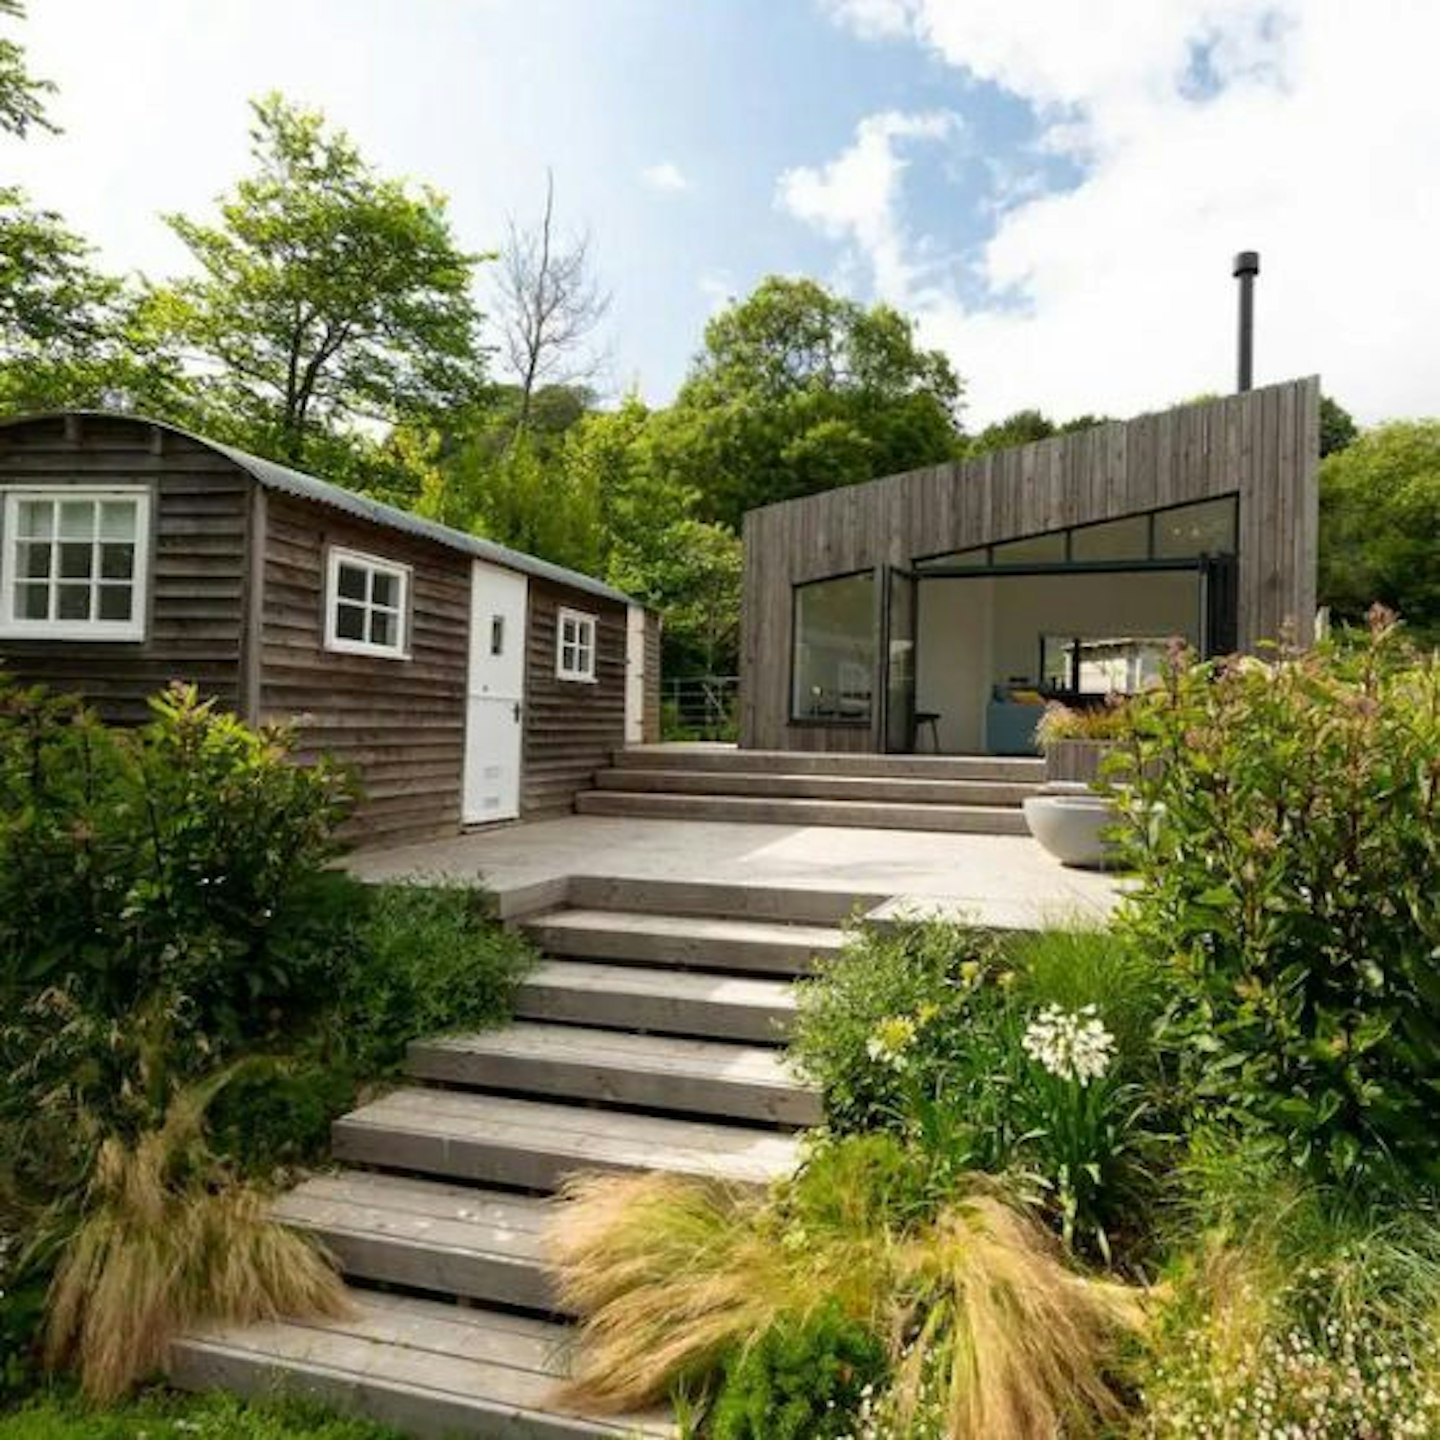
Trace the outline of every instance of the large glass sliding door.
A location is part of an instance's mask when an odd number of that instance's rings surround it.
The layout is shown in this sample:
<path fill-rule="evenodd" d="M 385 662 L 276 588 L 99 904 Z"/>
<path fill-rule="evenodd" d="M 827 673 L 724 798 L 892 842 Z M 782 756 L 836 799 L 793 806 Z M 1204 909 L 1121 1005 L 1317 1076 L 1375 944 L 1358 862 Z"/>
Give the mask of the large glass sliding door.
<path fill-rule="evenodd" d="M 916 581 L 913 573 L 889 567 L 885 572 L 883 616 L 884 708 L 884 750 L 890 753 L 907 753 L 914 749 L 916 700 Z"/>

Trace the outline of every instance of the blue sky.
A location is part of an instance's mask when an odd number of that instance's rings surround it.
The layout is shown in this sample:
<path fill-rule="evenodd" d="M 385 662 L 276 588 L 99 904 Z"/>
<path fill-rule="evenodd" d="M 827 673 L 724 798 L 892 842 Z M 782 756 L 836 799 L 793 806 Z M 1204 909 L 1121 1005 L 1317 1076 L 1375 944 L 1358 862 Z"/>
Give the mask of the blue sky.
<path fill-rule="evenodd" d="M 58 81 L 64 136 L 4 143 L 6 172 L 96 241 L 110 265 L 164 275 L 186 257 L 156 217 L 161 210 L 200 212 L 246 166 L 246 97 L 275 87 L 349 129 L 376 164 L 445 189 L 461 240 L 479 250 L 499 243 L 507 217 L 533 214 L 552 165 L 562 221 L 590 230 L 599 276 L 615 295 L 606 335 L 612 391 L 633 384 L 657 403 L 671 395 L 715 305 L 772 272 L 812 274 L 867 300 L 882 296 L 910 311 L 968 380 L 972 425 L 1031 402 L 1061 415 L 1093 410 L 1124 414 L 1230 384 L 1233 299 L 1227 261 L 1237 248 L 1262 249 L 1259 378 L 1322 371 L 1331 390 L 1365 417 L 1433 411 L 1440 298 L 1429 274 L 1440 213 L 1440 108 L 1428 69 L 1440 26 L 1423 0 L 1092 0 L 1084 7 L 1053 0 L 253 0 L 34 0 L 25 33 L 36 69 Z M 1346 280 L 1360 251 L 1385 253 L 1362 294 Z"/>

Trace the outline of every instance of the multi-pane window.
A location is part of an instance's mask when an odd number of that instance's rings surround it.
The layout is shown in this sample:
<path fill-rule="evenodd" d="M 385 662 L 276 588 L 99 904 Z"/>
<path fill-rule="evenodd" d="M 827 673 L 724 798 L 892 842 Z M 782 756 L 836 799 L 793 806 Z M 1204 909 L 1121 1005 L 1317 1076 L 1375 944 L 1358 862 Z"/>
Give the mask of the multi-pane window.
<path fill-rule="evenodd" d="M 66 486 L 46 489 L 17 489 L 6 492 L 0 526 L 4 539 L 0 560 L 0 629 L 9 635 L 94 640 L 139 640 L 144 638 L 150 497 L 147 488 L 92 490 Z"/>
<path fill-rule="evenodd" d="M 357 552 L 334 548 L 330 549 L 326 644 L 331 650 L 405 658 L 410 573 L 407 567 Z"/>
<path fill-rule="evenodd" d="M 580 681 L 594 681 L 596 677 L 596 619 L 593 615 L 561 608 L 558 615 L 557 640 L 557 675 L 560 679 Z"/>

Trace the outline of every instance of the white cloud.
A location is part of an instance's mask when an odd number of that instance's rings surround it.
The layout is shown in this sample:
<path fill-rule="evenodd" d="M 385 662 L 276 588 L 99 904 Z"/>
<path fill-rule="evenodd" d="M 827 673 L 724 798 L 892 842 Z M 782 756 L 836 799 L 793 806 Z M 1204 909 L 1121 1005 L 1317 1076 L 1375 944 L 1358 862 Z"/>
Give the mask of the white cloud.
<path fill-rule="evenodd" d="M 681 192 L 692 188 L 690 180 L 676 164 L 670 161 L 664 161 L 645 167 L 641 173 L 641 177 L 646 184 L 658 190 L 670 192 Z"/>
<path fill-rule="evenodd" d="M 707 302 L 709 314 L 714 315 L 729 307 L 737 297 L 737 285 L 728 271 L 707 271 L 698 279 L 698 289 Z"/>
<path fill-rule="evenodd" d="M 1440 411 L 1434 379 L 1440 345 L 1440 287 L 1433 283 L 1434 238 L 1440 227 L 1440 89 L 1433 84 L 1433 56 L 1440 43 L 1440 7 L 1385 0 L 1362 6 L 1338 0 L 1045 0 L 831 0 L 837 19 L 867 36 L 904 30 L 944 61 L 1029 101 L 1040 125 L 1039 146 L 1080 160 L 1084 178 L 1072 189 L 1034 194 L 1021 185 L 978 198 L 977 206 L 997 208 L 992 236 L 974 253 L 960 256 L 989 291 L 1023 303 L 966 299 L 917 270 L 896 184 L 871 180 L 869 205 L 843 202 L 844 185 L 819 183 L 856 169 L 868 127 L 891 116 L 862 121 L 856 143 L 810 176 L 810 203 L 790 210 L 864 251 L 875 291 L 915 309 L 928 342 L 943 345 L 970 381 L 970 420 L 978 424 L 1029 403 L 1062 415 L 1089 410 L 1124 414 L 1232 383 L 1234 298 L 1228 260 L 1241 247 L 1263 252 L 1257 319 L 1257 380 L 1321 371 L 1327 390 L 1366 419 Z"/>
<path fill-rule="evenodd" d="M 900 181 L 907 163 L 900 152 L 900 142 L 941 140 L 957 132 L 960 117 L 945 111 L 916 114 L 889 112 L 869 116 L 859 123 L 853 144 L 832 161 L 818 168 L 798 167 L 782 173 L 777 184 L 777 204 L 797 218 L 814 225 L 828 236 L 857 246 L 872 267 L 875 289 L 884 299 L 907 299 L 917 282 L 919 272 L 914 247 L 900 221 Z"/>

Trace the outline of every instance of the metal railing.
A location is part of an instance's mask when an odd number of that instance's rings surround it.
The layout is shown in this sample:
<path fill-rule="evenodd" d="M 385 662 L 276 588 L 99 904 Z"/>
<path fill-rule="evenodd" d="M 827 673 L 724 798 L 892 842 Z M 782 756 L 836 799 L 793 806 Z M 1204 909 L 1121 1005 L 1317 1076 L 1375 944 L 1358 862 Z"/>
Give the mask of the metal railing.
<path fill-rule="evenodd" d="M 661 688 L 662 710 L 662 737 L 666 740 L 701 740 L 734 741 L 738 733 L 738 676 L 693 676 L 663 680 Z"/>

